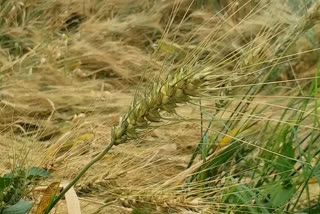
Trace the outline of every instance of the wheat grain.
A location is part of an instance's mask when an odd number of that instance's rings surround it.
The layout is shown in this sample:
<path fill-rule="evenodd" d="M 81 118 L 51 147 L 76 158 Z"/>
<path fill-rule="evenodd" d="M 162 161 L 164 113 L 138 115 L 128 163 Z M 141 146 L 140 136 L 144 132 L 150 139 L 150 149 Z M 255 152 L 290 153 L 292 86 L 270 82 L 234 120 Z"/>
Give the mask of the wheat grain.
<path fill-rule="evenodd" d="M 159 122 L 162 120 L 162 114 L 166 112 L 173 114 L 177 112 L 175 110 L 179 104 L 188 103 L 192 97 L 200 96 L 201 90 L 207 85 L 208 75 L 205 73 L 200 72 L 198 73 L 182 69 L 172 75 L 169 75 L 163 83 L 154 83 L 151 87 L 148 94 L 138 101 L 134 102 L 129 109 L 128 113 L 122 118 L 117 126 L 112 126 L 112 141 L 114 141 L 116 145 L 138 137 L 141 132 L 147 129 L 150 125 L 150 123 Z"/>

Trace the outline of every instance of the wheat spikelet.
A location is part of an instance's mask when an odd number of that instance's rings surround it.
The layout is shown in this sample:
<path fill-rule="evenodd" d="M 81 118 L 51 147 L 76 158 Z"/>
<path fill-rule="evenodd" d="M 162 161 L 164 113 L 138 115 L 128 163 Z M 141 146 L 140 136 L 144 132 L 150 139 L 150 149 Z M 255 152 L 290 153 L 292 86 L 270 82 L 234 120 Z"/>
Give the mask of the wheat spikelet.
<path fill-rule="evenodd" d="M 187 195 L 182 193 L 178 194 L 169 190 L 153 192 L 149 189 L 135 194 L 132 192 L 127 196 L 123 197 L 118 200 L 123 206 L 128 207 L 144 207 L 146 203 L 154 207 L 157 211 L 162 212 L 166 212 L 174 210 L 177 212 L 182 212 L 186 210 L 191 209 L 198 212 L 203 209 L 210 206 L 205 205 L 205 200 L 198 198 L 188 198 Z"/>
<path fill-rule="evenodd" d="M 201 89 L 203 89 L 209 85 L 214 88 L 216 87 L 211 84 L 215 78 L 214 71 L 207 69 L 196 71 L 189 69 L 184 69 L 182 68 L 173 74 L 169 73 L 165 81 L 161 83 L 157 82 L 153 83 L 150 88 L 141 99 L 134 101 L 125 116 L 121 118 L 118 125 L 112 127 L 112 141 L 115 142 L 115 145 L 124 143 L 128 140 L 136 138 L 154 122 L 160 122 L 162 119 L 162 114 L 166 112 L 169 113 L 175 113 L 176 107 L 180 104 L 187 103 L 194 97 L 201 96 Z M 315 3 L 305 16 L 295 25 L 291 28 L 288 34 L 278 42 L 275 53 L 276 59 L 284 55 L 288 49 L 297 39 L 301 34 L 313 26 L 315 22 L 319 19 L 319 14 L 318 12 L 320 5 L 319 3 Z M 249 66 L 248 65 L 248 60 L 245 58 L 245 66 L 248 67 L 262 60 L 250 60 Z M 191 60 L 190 65 L 184 66 L 196 67 L 192 65 L 197 61 Z M 263 82 L 267 80 L 269 75 L 271 72 L 268 74 L 264 75 Z M 264 47 L 260 47 L 254 52 L 258 51 Z M 257 41 L 253 41 L 254 44 Z M 256 90 L 257 93 L 260 90 Z"/>
<path fill-rule="evenodd" d="M 208 77 L 207 73 L 199 73 L 181 70 L 172 75 L 169 75 L 163 83 L 154 83 L 148 93 L 140 100 L 132 104 L 127 114 L 122 118 L 120 118 L 120 123 L 112 128 L 112 140 L 117 144 L 123 143 L 127 140 L 136 138 L 142 131 L 147 129 L 152 122 L 160 122 L 162 118 L 162 114 L 166 112 L 169 113 L 175 113 L 175 108 L 180 104 L 186 103 L 190 101 L 192 97 L 196 97 L 200 95 L 202 89 L 207 85 Z"/>

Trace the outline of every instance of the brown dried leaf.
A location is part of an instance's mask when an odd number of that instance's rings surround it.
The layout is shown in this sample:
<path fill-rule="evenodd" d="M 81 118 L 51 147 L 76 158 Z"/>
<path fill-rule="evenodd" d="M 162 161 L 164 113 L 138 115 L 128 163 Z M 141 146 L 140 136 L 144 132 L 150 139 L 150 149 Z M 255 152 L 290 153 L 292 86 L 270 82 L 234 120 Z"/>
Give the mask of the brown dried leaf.
<path fill-rule="evenodd" d="M 37 209 L 36 214 L 43 214 L 44 210 L 45 211 L 49 204 L 53 196 L 59 193 L 62 189 L 62 187 L 60 187 L 60 182 L 53 182 L 46 188 L 44 192 L 41 200 L 39 204 Z"/>

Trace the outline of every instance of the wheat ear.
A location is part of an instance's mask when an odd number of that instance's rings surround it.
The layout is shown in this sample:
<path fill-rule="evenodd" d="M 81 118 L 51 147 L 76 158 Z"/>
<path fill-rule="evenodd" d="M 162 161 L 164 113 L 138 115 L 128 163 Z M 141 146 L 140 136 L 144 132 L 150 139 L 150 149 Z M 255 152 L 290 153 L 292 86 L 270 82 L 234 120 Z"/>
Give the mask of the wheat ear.
<path fill-rule="evenodd" d="M 207 85 L 209 74 L 204 72 L 187 72 L 182 69 L 169 76 L 163 83 L 154 83 L 151 87 L 148 94 L 138 101 L 133 102 L 128 112 L 120 121 L 118 125 L 112 127 L 112 132 L 111 141 L 107 147 L 97 156 L 88 163 L 78 174 L 49 205 L 44 214 L 48 214 L 50 211 L 65 194 L 83 175 L 91 166 L 102 158 L 112 147 L 114 145 L 125 143 L 127 140 L 136 138 L 142 132 L 148 128 L 152 122 L 157 122 L 161 121 L 163 112 L 174 113 L 179 104 L 187 103 L 194 97 L 200 96 L 201 90 Z"/>
<path fill-rule="evenodd" d="M 127 140 L 133 139 L 150 127 L 151 123 L 162 121 L 162 114 L 166 112 L 174 114 L 178 104 L 185 104 L 191 101 L 192 97 L 196 97 L 201 95 L 201 91 L 210 83 L 210 77 L 212 73 L 205 71 L 185 71 L 182 69 L 169 76 L 163 83 L 154 83 L 143 98 L 133 102 L 127 114 L 121 118 L 118 125 L 112 127 L 111 137 L 111 141 L 107 147 L 97 156 L 88 163 L 78 174 L 49 205 L 44 214 L 48 214 L 50 211 L 72 186 L 76 184 L 83 175 L 91 166 L 102 158 L 113 146 L 127 142 Z M 293 28 L 291 35 L 295 35 L 294 39 L 302 32 L 308 29 L 320 17 L 319 12 L 320 3 L 317 2 L 308 12 L 304 19 Z M 284 39 L 285 43 L 291 43 L 295 40 L 288 37 Z M 267 78 L 265 76 L 264 82 Z"/>
<path fill-rule="evenodd" d="M 141 132 L 145 131 L 152 123 L 162 121 L 162 113 L 174 113 L 179 104 L 184 104 L 192 100 L 192 97 L 196 97 L 201 95 L 201 89 L 204 89 L 208 81 L 208 75 L 202 73 L 186 72 L 182 69 L 171 76 L 170 74 L 162 84 L 158 83 L 153 83 L 148 93 L 138 101 L 133 102 L 128 112 L 124 117 L 120 118 L 120 121 L 118 125 L 112 127 L 112 141 L 114 141 L 116 145 L 124 143 L 128 140 L 137 138 Z"/>

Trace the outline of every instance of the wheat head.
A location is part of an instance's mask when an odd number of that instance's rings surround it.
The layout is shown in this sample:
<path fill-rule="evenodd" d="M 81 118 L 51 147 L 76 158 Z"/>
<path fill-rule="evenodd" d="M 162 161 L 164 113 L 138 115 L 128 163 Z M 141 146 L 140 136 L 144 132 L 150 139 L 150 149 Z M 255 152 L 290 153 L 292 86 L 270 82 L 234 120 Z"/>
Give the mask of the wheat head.
<path fill-rule="evenodd" d="M 167 78 L 163 83 L 154 82 L 147 94 L 141 99 L 133 103 L 124 117 L 120 118 L 120 121 L 118 125 L 112 127 L 112 139 L 115 143 L 115 145 L 123 143 L 128 140 L 137 138 L 140 133 L 148 128 L 151 123 L 162 121 L 162 114 L 166 112 L 169 113 L 174 113 L 179 104 L 188 103 L 192 97 L 196 97 L 200 95 L 202 89 L 207 86 L 208 78 L 209 80 L 207 73 L 190 71 L 186 71 L 181 69 L 170 76 L 169 74 Z"/>

